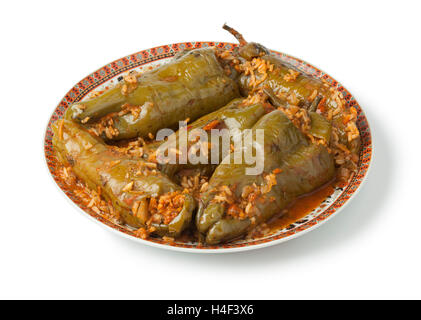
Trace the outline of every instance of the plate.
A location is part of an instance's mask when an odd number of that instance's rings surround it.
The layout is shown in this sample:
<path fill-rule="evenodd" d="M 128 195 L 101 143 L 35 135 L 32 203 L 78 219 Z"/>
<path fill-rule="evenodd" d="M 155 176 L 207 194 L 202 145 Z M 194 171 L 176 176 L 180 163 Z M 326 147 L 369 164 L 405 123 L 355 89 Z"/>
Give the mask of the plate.
<path fill-rule="evenodd" d="M 83 214 L 107 228 L 126 238 L 145 244 L 166 249 L 199 253 L 220 253 L 235 252 L 256 249 L 281 243 L 297 237 L 310 231 L 321 225 L 338 213 L 355 195 L 367 176 L 372 157 L 372 139 L 369 125 L 362 109 L 353 96 L 337 81 L 319 69 L 304 61 L 283 53 L 271 51 L 284 61 L 293 65 L 304 73 L 326 80 L 342 94 L 349 105 L 355 107 L 358 113 L 357 124 L 361 137 L 362 143 L 357 172 L 346 186 L 334 190 L 333 194 L 327 197 L 321 204 L 305 217 L 283 229 L 259 239 L 243 240 L 216 246 L 202 246 L 197 243 L 168 243 L 162 240 L 153 238 L 144 240 L 135 236 L 133 230 L 127 227 L 113 223 L 85 206 L 82 202 L 60 179 L 56 172 L 58 161 L 53 152 L 52 139 L 52 123 L 61 118 L 68 107 L 75 102 L 82 101 L 90 96 L 94 92 L 106 89 L 109 86 L 121 81 L 122 75 L 132 70 L 143 72 L 156 67 L 169 61 L 176 53 L 185 49 L 201 48 L 215 46 L 227 50 L 231 50 L 238 45 L 232 43 L 218 42 L 185 42 L 175 44 L 165 45 L 141 51 L 117 60 L 108 64 L 89 75 L 76 84 L 64 97 L 58 104 L 50 118 L 47 127 L 44 140 L 44 149 L 47 165 L 52 177 L 58 186 Z"/>

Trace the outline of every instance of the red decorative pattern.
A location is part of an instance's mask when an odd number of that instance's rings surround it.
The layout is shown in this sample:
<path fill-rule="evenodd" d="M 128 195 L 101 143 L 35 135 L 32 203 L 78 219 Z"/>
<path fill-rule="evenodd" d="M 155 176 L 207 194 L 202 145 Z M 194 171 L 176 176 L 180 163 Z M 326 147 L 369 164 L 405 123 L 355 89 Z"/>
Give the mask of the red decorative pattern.
<path fill-rule="evenodd" d="M 82 204 L 81 200 L 62 182 L 56 173 L 58 161 L 53 152 L 52 139 L 52 123 L 60 119 L 67 108 L 73 103 L 79 101 L 88 94 L 112 78 L 127 71 L 147 64 L 154 61 L 170 58 L 180 51 L 186 49 L 208 47 L 214 46 L 230 50 L 237 46 L 237 44 L 221 42 L 187 42 L 167 45 L 144 50 L 122 58 L 110 63 L 84 78 L 69 91 L 60 102 L 50 118 L 45 135 L 44 151 L 48 167 L 54 179 L 63 192 L 79 207 L 90 216 L 107 226 L 143 242 L 152 242 L 159 245 L 196 250 L 214 250 L 218 250 L 247 247 L 251 248 L 265 243 L 285 241 L 314 228 L 333 216 L 355 193 L 360 186 L 367 174 L 372 156 L 372 140 L 369 125 L 362 109 L 352 95 L 339 83 L 324 72 L 302 60 L 276 51 L 271 51 L 283 60 L 295 66 L 302 71 L 315 77 L 324 79 L 341 92 L 349 105 L 355 107 L 358 112 L 357 124 L 362 138 L 362 145 L 357 173 L 348 184 L 338 198 L 328 207 L 315 217 L 298 226 L 262 239 L 256 239 L 241 243 L 232 243 L 216 246 L 202 246 L 197 244 L 181 243 L 168 243 L 162 240 L 155 238 L 144 240 L 135 237 L 133 232 L 125 227 L 114 223 L 104 218 Z"/>

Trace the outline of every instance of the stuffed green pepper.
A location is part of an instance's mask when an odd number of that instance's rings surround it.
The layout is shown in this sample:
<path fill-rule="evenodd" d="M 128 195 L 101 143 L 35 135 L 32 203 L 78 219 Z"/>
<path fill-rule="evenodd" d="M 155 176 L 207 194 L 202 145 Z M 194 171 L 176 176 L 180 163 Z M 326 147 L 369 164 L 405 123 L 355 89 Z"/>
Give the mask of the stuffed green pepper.
<path fill-rule="evenodd" d="M 196 225 L 199 231 L 204 235 L 206 243 L 215 244 L 232 240 L 242 236 L 257 225 L 280 213 L 298 197 L 313 191 L 329 181 L 334 177 L 335 169 L 333 159 L 325 146 L 309 143 L 303 133 L 297 129 L 283 112 L 278 109 L 261 118 L 253 127 L 251 134 L 263 129 L 264 142 L 260 145 L 257 139 L 252 144 L 245 144 L 242 150 L 235 150 L 229 155 L 230 159 L 217 167 L 210 180 L 208 189 L 202 193 L 198 212 L 196 216 Z M 263 157 L 263 173 L 256 175 L 247 174 L 247 169 L 253 165 L 245 163 L 235 164 L 234 159 L 238 153 L 246 155 L 247 149 L 261 150 Z"/>
<path fill-rule="evenodd" d="M 53 125 L 54 136 L 53 144 L 60 160 L 66 165 L 70 165 L 76 176 L 86 183 L 89 188 L 96 190 L 100 188 L 103 196 L 107 201 L 111 201 L 113 206 L 120 214 L 123 222 L 135 228 L 147 227 L 150 232 L 163 236 L 177 236 L 190 224 L 193 212 L 196 206 L 195 201 L 190 194 L 184 193 L 182 188 L 174 183 L 167 177 L 155 169 L 155 164 L 139 159 L 120 154 L 117 150 L 105 145 L 99 138 L 94 136 L 76 123 L 66 120 L 60 120 Z"/>
<path fill-rule="evenodd" d="M 223 52 L 220 57 L 230 64 L 238 79 L 242 94 L 249 94 L 261 89 L 269 89 L 281 99 L 288 103 L 310 111 L 317 111 L 332 123 L 332 141 L 326 141 L 331 144 L 331 148 L 340 153 L 338 164 L 344 165 L 355 171 L 360 148 L 361 140 L 356 123 L 357 111 L 354 107 L 348 105 L 340 91 L 327 82 L 306 74 L 294 66 L 284 61 L 260 44 L 245 41 L 242 35 L 225 24 L 224 28 L 234 35 L 241 45 L 233 52 L 233 56 Z M 317 108 L 313 109 L 316 101 Z"/>
<path fill-rule="evenodd" d="M 194 120 L 225 105 L 234 98 L 239 97 L 239 90 L 236 82 L 226 75 L 215 54 L 215 50 L 210 48 L 187 51 L 177 56 L 168 63 L 142 74 L 132 73 L 125 76 L 123 82 L 107 90 L 100 95 L 91 99 L 76 103 L 67 110 L 65 115 L 66 119 L 72 119 L 87 126 L 92 127 L 106 140 L 118 140 L 136 137 L 146 137 L 151 134 L 155 134 L 160 128 L 176 128 L 179 121 L 189 119 Z"/>

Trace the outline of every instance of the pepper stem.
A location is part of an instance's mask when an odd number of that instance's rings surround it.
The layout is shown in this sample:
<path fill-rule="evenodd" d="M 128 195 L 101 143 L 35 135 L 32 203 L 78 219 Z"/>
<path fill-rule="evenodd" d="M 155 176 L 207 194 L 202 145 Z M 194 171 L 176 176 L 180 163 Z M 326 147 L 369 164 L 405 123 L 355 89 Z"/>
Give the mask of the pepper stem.
<path fill-rule="evenodd" d="M 247 44 L 247 42 L 244 38 L 239 32 L 234 29 L 230 27 L 226 24 L 224 24 L 222 28 L 232 34 L 239 42 L 240 46 L 243 46 Z"/>

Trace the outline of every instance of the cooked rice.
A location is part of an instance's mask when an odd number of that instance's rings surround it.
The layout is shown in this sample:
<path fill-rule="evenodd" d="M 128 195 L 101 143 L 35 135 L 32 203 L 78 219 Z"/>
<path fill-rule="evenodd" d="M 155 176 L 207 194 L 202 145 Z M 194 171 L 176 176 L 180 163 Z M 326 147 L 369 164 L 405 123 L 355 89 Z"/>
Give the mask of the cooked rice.
<path fill-rule="evenodd" d="M 240 196 L 236 196 L 235 190 L 236 188 L 232 186 L 231 187 L 224 185 L 216 187 L 213 191 L 215 193 L 211 203 L 219 203 L 224 205 L 227 210 L 226 215 L 241 220 L 254 217 L 258 212 L 256 205 L 256 201 L 262 202 L 268 200 L 267 195 L 271 190 L 273 186 L 277 185 L 276 175 L 283 171 L 279 168 L 275 168 L 272 172 L 263 175 L 264 181 L 261 185 L 256 185 L 256 183 L 244 186 L 241 192 Z"/>
<path fill-rule="evenodd" d="M 169 192 L 160 196 L 156 197 L 150 198 L 149 203 L 149 211 L 152 217 L 147 223 L 148 224 L 153 222 L 156 223 L 161 223 L 168 224 L 180 213 L 183 208 L 184 204 L 185 196 L 181 191 L 175 191 L 173 192 Z"/>
<path fill-rule="evenodd" d="M 198 200 L 200 199 L 200 192 L 204 192 L 208 189 L 209 185 L 208 181 L 209 179 L 208 177 L 200 174 L 200 172 L 196 172 L 191 170 L 183 170 L 177 174 L 180 178 L 180 184 L 184 189 L 186 193 L 192 194 L 195 199 Z"/>
<path fill-rule="evenodd" d="M 288 73 L 284 75 L 283 79 L 288 82 L 294 82 L 300 74 L 301 73 L 297 71 L 292 69 L 288 69 Z"/>
<path fill-rule="evenodd" d="M 119 212 L 115 210 L 111 203 L 104 200 L 101 195 L 101 189 L 93 190 L 89 188 L 86 184 L 76 177 L 71 167 L 58 164 L 57 171 L 59 176 L 64 183 L 72 187 L 74 193 L 82 202 L 86 206 L 104 218 L 113 222 L 114 223 L 121 223 L 121 220 Z"/>
<path fill-rule="evenodd" d="M 138 82 L 137 80 L 140 75 L 141 74 L 136 71 L 133 71 L 123 76 L 123 77 L 124 82 L 121 89 L 121 92 L 123 95 L 127 95 L 134 91 L 137 87 L 138 86 Z"/>

